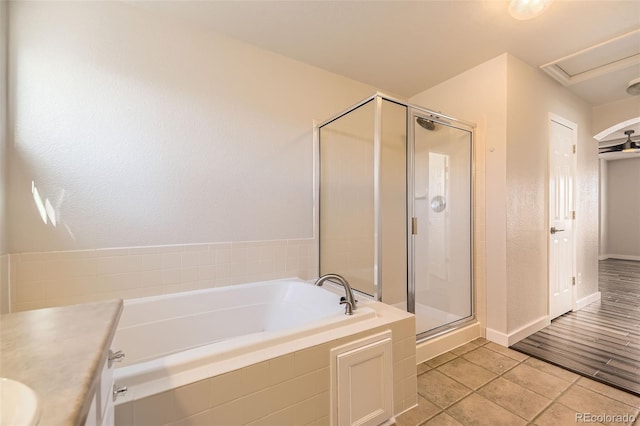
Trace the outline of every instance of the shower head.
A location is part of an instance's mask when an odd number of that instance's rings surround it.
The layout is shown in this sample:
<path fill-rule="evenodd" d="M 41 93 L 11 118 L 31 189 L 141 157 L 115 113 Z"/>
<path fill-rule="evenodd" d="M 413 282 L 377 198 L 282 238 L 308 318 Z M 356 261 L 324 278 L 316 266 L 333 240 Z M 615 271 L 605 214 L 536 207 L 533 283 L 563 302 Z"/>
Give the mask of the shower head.
<path fill-rule="evenodd" d="M 417 117 L 416 120 L 419 125 L 425 129 L 431 131 L 435 130 L 435 124 L 433 121 L 426 119 L 422 117 Z"/>

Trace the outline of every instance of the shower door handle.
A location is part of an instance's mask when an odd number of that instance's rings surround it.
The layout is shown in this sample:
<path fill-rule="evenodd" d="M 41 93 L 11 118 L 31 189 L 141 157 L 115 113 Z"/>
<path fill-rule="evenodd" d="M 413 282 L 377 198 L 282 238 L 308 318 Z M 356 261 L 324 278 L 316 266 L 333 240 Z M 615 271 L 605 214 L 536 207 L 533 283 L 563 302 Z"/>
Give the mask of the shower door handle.
<path fill-rule="evenodd" d="M 411 234 L 413 235 L 417 235 L 418 231 L 418 218 L 416 217 L 412 217 L 411 220 Z"/>
<path fill-rule="evenodd" d="M 562 229 L 558 229 L 554 227 L 551 227 L 550 232 L 552 234 L 554 234 L 559 232 L 563 232 L 566 230 Z"/>

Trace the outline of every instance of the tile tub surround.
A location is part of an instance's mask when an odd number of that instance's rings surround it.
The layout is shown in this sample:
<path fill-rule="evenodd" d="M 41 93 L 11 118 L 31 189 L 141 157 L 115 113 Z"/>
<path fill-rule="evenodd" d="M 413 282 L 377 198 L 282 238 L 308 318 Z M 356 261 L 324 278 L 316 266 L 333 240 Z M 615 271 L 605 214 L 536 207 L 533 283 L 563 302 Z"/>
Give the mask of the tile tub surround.
<path fill-rule="evenodd" d="M 118 298 L 126 299 L 281 278 L 296 277 L 310 280 L 317 272 L 316 243 L 314 239 L 294 239 L 286 240 L 179 245 L 55 252 L 9 254 L 11 301 L 11 312 Z"/>
<path fill-rule="evenodd" d="M 43 426 L 82 425 L 89 409 L 101 367 L 106 360 L 110 344 L 115 332 L 118 320 L 122 311 L 122 300 L 114 300 L 89 304 L 43 309 L 0 316 L 0 376 L 20 381 L 32 388 L 38 396 L 41 411 L 39 425 Z"/>
<path fill-rule="evenodd" d="M 418 406 L 397 418 L 396 426 L 438 425 L 518 425 L 559 426 L 590 423 L 601 424 L 639 425 L 640 397 L 586 378 L 518 352 L 480 338 L 418 365 Z"/>
<path fill-rule="evenodd" d="M 116 426 L 139 425 L 182 425 L 225 425 L 286 425 L 329 424 L 330 414 L 330 388 L 329 353 L 331 348 L 389 329 L 393 330 L 394 410 L 396 414 L 414 406 L 416 402 L 415 346 L 415 325 L 412 317 L 283 355 L 142 399 L 121 403 L 116 406 Z"/>

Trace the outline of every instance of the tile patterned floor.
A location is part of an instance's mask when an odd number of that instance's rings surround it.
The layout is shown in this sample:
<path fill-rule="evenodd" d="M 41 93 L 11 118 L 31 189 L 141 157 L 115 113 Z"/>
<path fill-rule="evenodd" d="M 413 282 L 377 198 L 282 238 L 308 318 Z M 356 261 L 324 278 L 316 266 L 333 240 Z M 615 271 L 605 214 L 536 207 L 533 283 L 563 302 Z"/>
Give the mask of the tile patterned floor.
<path fill-rule="evenodd" d="M 640 397 L 597 382 L 481 338 L 418 365 L 418 406 L 396 418 L 396 426 L 439 425 L 462 425 L 513 426 L 517 425 L 560 426 L 588 423 L 598 425 L 604 424 L 640 426 Z"/>

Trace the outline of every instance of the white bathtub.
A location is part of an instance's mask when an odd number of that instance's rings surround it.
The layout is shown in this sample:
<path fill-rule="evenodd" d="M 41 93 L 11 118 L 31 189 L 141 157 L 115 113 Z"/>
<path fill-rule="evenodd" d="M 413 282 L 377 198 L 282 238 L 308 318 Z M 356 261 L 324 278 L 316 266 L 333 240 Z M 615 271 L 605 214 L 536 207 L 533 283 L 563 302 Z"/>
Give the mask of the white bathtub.
<path fill-rule="evenodd" d="M 358 324 L 358 330 L 367 329 L 365 324 L 379 315 L 363 300 L 352 316 L 344 315 L 344 305 L 338 304 L 341 295 L 298 279 L 286 279 L 127 300 L 114 340 L 113 349 L 125 351 L 125 360 L 115 370 L 115 381 L 118 386 L 127 386 L 129 391 L 125 397 L 117 399 L 118 404 L 146 397 L 177 387 L 218 375 L 321 342 L 336 335 L 336 330 Z"/>

